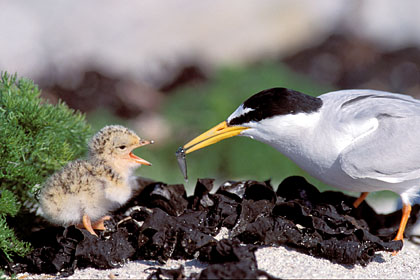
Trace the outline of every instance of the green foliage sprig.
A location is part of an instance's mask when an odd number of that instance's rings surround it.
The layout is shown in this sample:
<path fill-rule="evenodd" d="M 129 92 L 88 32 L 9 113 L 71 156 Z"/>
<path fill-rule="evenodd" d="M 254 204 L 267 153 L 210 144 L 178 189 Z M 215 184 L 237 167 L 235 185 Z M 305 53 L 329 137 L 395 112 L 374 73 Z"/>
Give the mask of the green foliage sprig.
<path fill-rule="evenodd" d="M 24 255 L 29 249 L 28 244 L 18 241 L 15 237 L 12 230 L 6 225 L 5 215 L 16 216 L 21 206 L 30 210 L 37 204 L 36 195 L 45 179 L 56 170 L 60 168 L 67 162 L 83 155 L 86 150 L 86 141 L 91 133 L 90 126 L 85 122 L 84 115 L 69 108 L 62 101 L 55 106 L 44 102 L 39 98 L 40 92 L 31 80 L 22 78 L 18 80 L 16 75 L 11 76 L 6 73 L 1 73 L 0 84 L 0 189 L 1 193 L 0 220 L 0 248 L 9 259 L 12 254 Z"/>
<path fill-rule="evenodd" d="M 0 248 L 9 260 L 10 262 L 12 254 L 16 254 L 20 256 L 24 256 L 26 254 L 30 251 L 30 244 L 26 242 L 23 242 L 17 239 L 13 230 L 9 228 L 6 222 L 6 216 L 9 215 L 13 217 L 17 214 L 20 208 L 15 196 L 9 190 L 2 189 L 0 195 Z"/>

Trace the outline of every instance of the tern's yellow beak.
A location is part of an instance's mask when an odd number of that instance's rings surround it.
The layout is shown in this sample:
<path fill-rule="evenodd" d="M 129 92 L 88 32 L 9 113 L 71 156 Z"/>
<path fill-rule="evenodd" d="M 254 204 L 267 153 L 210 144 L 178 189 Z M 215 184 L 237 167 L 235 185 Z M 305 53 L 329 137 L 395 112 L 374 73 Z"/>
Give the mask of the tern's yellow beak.
<path fill-rule="evenodd" d="M 195 138 L 186 144 L 183 148 L 186 154 L 190 153 L 197 150 L 216 143 L 224 139 L 229 138 L 235 136 L 239 134 L 244 130 L 248 129 L 248 127 L 236 126 L 228 126 L 226 121 L 224 121 Z"/>

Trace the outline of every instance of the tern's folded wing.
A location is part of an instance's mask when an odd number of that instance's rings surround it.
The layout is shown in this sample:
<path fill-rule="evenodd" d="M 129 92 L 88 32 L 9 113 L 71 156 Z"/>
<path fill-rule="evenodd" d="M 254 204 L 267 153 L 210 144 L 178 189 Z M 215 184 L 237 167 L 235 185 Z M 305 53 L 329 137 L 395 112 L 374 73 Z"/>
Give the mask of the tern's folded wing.
<path fill-rule="evenodd" d="M 379 180 L 390 183 L 398 183 L 404 181 L 420 178 L 420 116 L 413 116 L 413 114 L 409 114 L 410 116 L 379 114 L 376 118 L 378 121 L 378 127 L 370 133 L 357 138 L 348 146 L 343 150 L 339 158 L 342 170 L 353 178 L 367 178 Z"/>

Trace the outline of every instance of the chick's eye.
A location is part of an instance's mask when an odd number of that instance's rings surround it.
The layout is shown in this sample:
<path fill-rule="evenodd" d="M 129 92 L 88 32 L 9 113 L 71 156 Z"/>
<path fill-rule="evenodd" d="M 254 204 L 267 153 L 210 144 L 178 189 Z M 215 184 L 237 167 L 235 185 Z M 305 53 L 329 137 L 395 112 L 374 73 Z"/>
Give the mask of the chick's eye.
<path fill-rule="evenodd" d="M 124 145 L 122 145 L 118 147 L 120 150 L 125 150 L 126 148 L 126 146 Z"/>

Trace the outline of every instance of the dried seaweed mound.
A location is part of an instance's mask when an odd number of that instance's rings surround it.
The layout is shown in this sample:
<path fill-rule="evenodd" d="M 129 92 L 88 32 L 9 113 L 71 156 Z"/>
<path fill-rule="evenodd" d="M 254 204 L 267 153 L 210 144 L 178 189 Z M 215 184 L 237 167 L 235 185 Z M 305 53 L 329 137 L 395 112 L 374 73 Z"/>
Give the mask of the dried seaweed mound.
<path fill-rule="evenodd" d="M 169 185 L 158 182 L 145 183 L 139 178 L 139 184 L 145 186 L 140 193 L 124 206 L 115 212 L 111 221 L 105 222 L 108 230 L 100 233 L 99 238 L 91 235 L 85 230 L 80 230 L 72 226 L 67 228 L 57 227 L 46 228 L 34 234 L 34 251 L 25 258 L 16 259 L 14 263 L 8 263 L 8 272 L 57 273 L 64 275 L 71 275 L 76 267 L 112 268 L 129 260 L 143 259 L 156 260 L 163 263 L 170 258 L 177 259 L 190 259 L 195 258 L 211 264 L 194 278 L 255 278 L 260 276 L 271 277 L 264 272 L 258 269 L 254 252 L 261 245 L 288 245 L 308 254 L 325 258 L 341 264 L 368 264 L 377 251 L 393 251 L 402 249 L 402 242 L 391 240 L 396 233 L 401 215 L 400 211 L 386 215 L 378 215 L 364 202 L 356 210 L 351 207 L 354 197 L 350 197 L 338 192 L 320 192 L 303 178 L 294 176 L 284 179 L 275 193 L 269 181 L 263 182 L 251 181 L 227 182 L 221 185 L 215 193 L 209 193 L 213 186 L 213 179 L 198 179 L 193 197 L 187 197 L 184 185 Z M 156 276 L 165 274 L 183 276 L 182 268 L 175 271 L 156 270 L 152 273 Z M 230 229 L 229 238 L 218 240 L 215 237 L 223 226 Z M 416 221 L 420 208 L 415 204 L 408 227 Z"/>

